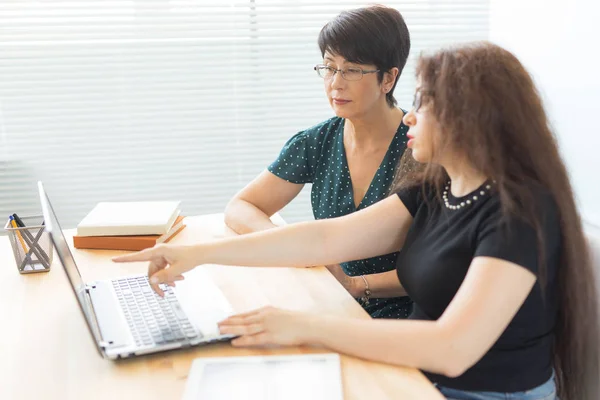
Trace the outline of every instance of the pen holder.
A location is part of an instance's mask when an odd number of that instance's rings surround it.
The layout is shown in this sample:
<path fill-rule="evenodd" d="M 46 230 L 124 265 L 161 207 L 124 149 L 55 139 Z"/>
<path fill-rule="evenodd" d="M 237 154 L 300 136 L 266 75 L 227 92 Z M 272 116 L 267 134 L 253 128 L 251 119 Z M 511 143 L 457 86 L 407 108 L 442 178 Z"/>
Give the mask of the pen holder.
<path fill-rule="evenodd" d="M 45 229 L 42 216 L 21 217 L 24 227 L 13 227 L 9 218 L 4 229 L 8 232 L 8 236 L 12 247 L 18 270 L 23 274 L 30 273 L 45 272 L 49 271 L 52 263 L 53 247 L 48 233 Z"/>

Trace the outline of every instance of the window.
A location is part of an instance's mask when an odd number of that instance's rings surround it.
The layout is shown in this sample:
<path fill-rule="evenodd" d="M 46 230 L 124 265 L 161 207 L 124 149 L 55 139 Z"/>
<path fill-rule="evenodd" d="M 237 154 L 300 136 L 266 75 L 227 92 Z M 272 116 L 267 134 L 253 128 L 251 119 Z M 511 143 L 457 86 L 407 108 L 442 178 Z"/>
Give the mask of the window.
<path fill-rule="evenodd" d="M 323 92 L 322 81 L 311 68 L 321 61 L 316 38 L 322 26 L 342 10 L 359 7 L 362 2 L 267 1 L 148 0 L 30 1 L 5 0 L 0 3 L 0 175 L 0 215 L 40 213 L 35 181 L 43 180 L 65 227 L 74 227 L 98 201 L 118 201 L 172 199 L 181 200 L 184 215 L 222 212 L 227 201 L 270 163 L 290 136 L 333 115 Z M 422 49 L 435 48 L 445 43 L 488 38 L 488 0 L 411 0 L 385 2 L 402 12 L 412 34 L 412 54 L 395 93 L 401 107 L 409 107 L 414 87 L 414 61 Z M 281 213 L 289 222 L 312 218 L 308 188 Z"/>

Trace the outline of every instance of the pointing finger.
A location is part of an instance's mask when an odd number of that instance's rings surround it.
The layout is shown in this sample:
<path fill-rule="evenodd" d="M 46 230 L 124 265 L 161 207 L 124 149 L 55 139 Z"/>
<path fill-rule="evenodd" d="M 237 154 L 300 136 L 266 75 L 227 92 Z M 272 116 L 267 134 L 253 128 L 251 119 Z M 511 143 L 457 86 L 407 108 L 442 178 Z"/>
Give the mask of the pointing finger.
<path fill-rule="evenodd" d="M 146 261 L 150 261 L 157 256 L 155 248 L 149 248 L 144 250 L 130 254 L 123 255 L 114 257 L 112 259 L 113 262 L 125 262 Z"/>

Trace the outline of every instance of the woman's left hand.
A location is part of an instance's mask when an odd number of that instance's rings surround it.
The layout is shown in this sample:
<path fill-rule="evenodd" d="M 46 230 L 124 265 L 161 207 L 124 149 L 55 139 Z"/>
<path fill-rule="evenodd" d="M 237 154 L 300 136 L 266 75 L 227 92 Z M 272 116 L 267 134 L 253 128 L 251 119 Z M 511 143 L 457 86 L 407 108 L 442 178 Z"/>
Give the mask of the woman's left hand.
<path fill-rule="evenodd" d="M 218 323 L 221 334 L 227 334 L 240 335 L 232 341 L 232 345 L 243 347 L 250 346 L 279 345 L 292 346 L 306 344 L 309 342 L 311 326 L 315 326 L 312 321 L 316 316 L 311 314 L 274 308 L 269 306 L 245 313 L 232 316 Z"/>

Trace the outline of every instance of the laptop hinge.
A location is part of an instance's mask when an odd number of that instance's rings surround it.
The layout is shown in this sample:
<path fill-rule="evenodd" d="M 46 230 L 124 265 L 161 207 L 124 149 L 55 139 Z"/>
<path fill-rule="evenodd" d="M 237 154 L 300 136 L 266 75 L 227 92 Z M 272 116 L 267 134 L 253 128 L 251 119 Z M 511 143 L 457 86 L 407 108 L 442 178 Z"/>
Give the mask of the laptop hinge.
<path fill-rule="evenodd" d="M 105 349 L 111 349 L 131 345 L 131 335 L 127 323 L 123 314 L 119 311 L 120 307 L 109 283 L 103 281 L 101 282 L 92 282 L 86 285 L 86 291 L 91 301 L 92 306 L 93 318 L 95 320 L 96 328 L 99 333 L 98 340 L 99 345 Z"/>
<path fill-rule="evenodd" d="M 86 284 L 85 287 L 85 289 L 89 296 L 90 290 L 95 288 L 95 285 Z"/>
<path fill-rule="evenodd" d="M 111 345 L 107 342 L 102 340 L 102 336 L 101 331 L 99 327 L 98 320 L 94 308 L 93 302 L 91 296 L 91 290 L 97 287 L 93 284 L 86 284 L 84 288 L 85 290 L 87 301 L 89 305 L 89 311 L 91 312 L 92 316 L 91 320 L 92 324 L 92 328 L 94 332 L 94 336 L 96 337 L 97 344 L 105 351 Z"/>

